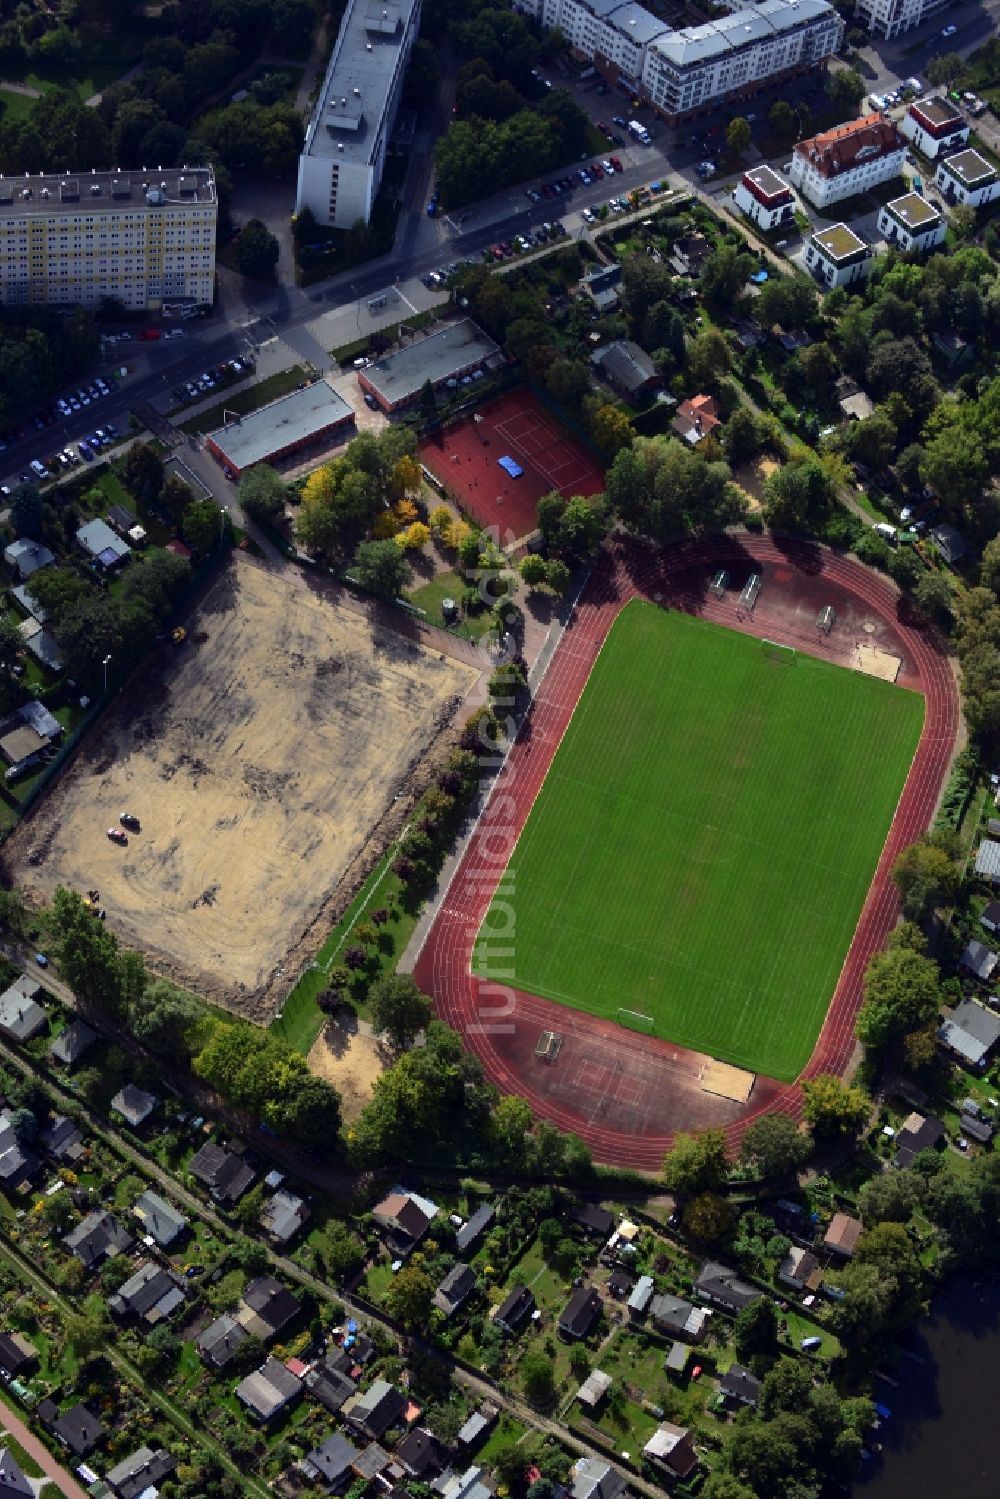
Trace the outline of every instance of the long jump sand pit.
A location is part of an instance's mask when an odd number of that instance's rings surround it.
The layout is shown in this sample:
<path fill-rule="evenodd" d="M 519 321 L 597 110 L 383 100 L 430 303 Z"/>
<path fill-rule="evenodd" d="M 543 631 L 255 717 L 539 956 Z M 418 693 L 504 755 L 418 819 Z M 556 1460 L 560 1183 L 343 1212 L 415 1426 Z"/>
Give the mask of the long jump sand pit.
<path fill-rule="evenodd" d="M 151 659 L 148 679 L 117 703 L 53 791 L 7 845 L 15 873 L 28 892 L 49 898 L 58 883 L 82 891 L 97 887 L 110 926 L 126 944 L 145 950 L 155 968 L 256 1019 L 266 1013 L 268 985 L 301 960 L 294 952 L 425 751 L 476 677 L 473 669 L 418 646 L 330 599 L 324 585 L 287 566 L 276 572 L 239 555 L 209 590 L 188 626 L 189 643 Z M 125 809 L 140 819 L 143 828 L 121 849 L 105 836 Z"/>

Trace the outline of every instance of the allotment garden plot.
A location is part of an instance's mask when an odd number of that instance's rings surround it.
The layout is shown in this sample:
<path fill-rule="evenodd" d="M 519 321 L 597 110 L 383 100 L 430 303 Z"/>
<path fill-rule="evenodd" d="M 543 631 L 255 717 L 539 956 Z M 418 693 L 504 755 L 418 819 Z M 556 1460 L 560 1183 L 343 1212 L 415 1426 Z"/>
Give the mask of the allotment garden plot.
<path fill-rule="evenodd" d="M 321 584 L 288 567 L 277 573 L 239 556 L 208 592 L 188 626 L 188 642 L 176 651 L 167 646 L 110 712 L 66 774 L 8 846 L 19 880 L 47 899 L 59 882 L 82 892 L 97 888 L 110 926 L 126 944 L 147 950 L 155 966 L 209 994 L 258 1016 L 262 992 L 323 908 L 446 718 L 475 678 L 472 669 L 426 650 L 330 600 Z M 121 849 L 105 836 L 125 810 L 143 825 Z M 285 966 L 290 976 L 301 956 L 293 952 Z"/>
<path fill-rule="evenodd" d="M 614 623 L 514 851 L 502 895 L 517 917 L 512 935 L 506 909 L 494 924 L 507 930 L 495 960 L 489 956 L 487 912 L 474 957 L 474 971 L 577 1009 L 632 1025 L 641 1014 L 659 1037 L 782 1080 L 794 1079 L 810 1056 L 849 946 L 920 735 L 925 701 L 916 693 L 809 656 L 776 650 L 705 620 L 633 600 Z"/>

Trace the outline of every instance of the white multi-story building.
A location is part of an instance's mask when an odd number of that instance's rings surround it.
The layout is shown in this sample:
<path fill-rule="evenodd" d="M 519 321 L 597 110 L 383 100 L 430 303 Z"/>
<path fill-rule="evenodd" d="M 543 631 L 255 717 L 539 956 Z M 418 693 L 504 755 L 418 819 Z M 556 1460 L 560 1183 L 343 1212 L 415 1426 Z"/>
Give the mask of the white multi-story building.
<path fill-rule="evenodd" d="M 863 193 L 880 184 L 901 175 L 906 153 L 905 142 L 891 121 L 876 114 L 871 114 L 798 143 L 794 150 L 789 175 L 791 182 L 809 202 L 819 209 Z"/>
<path fill-rule="evenodd" d="M 942 214 L 920 194 L 913 192 L 891 201 L 881 208 L 877 222 L 878 231 L 888 244 L 907 252 L 927 253 L 945 240 L 947 225 Z"/>
<path fill-rule="evenodd" d="M 674 123 L 726 99 L 741 100 L 789 76 L 823 64 L 838 50 L 845 24 L 827 0 L 764 0 L 702 25 L 673 30 L 633 1 L 615 4 L 613 0 L 517 0 L 519 9 L 550 27 L 559 27 L 578 53 L 591 61 L 614 84 L 627 87 Z"/>
<path fill-rule="evenodd" d="M 937 13 L 945 11 L 951 0 L 855 0 L 855 16 L 873 33 L 889 40 L 913 28 Z"/>
<path fill-rule="evenodd" d="M 970 126 L 958 109 L 947 100 L 937 96 L 911 103 L 899 126 L 901 133 L 923 154 L 933 160 L 946 150 L 952 150 L 968 142 L 970 134 Z"/>
<path fill-rule="evenodd" d="M 296 212 L 308 206 L 320 225 L 345 229 L 369 220 L 382 178 L 388 141 L 395 123 L 410 53 L 419 28 L 421 0 L 349 0 L 308 128 L 299 161 Z"/>
<path fill-rule="evenodd" d="M 794 223 L 794 194 L 781 176 L 769 166 L 763 165 L 751 169 L 743 175 L 733 194 L 735 206 L 753 222 L 766 232 L 782 225 Z"/>
<path fill-rule="evenodd" d="M 977 208 L 1000 197 L 1000 181 L 996 168 L 973 149 L 966 149 L 945 158 L 938 164 L 934 179 L 935 185 L 941 189 L 950 204 L 960 203 Z"/>
<path fill-rule="evenodd" d="M 873 266 L 874 252 L 848 225 L 840 223 L 814 233 L 810 239 L 805 251 L 805 264 L 817 279 L 829 288 L 851 284 L 866 278 Z"/>
<path fill-rule="evenodd" d="M 128 171 L 93 171 L 81 174 L 45 174 L 0 178 L 0 305 L 11 307 L 33 304 L 97 308 L 104 299 L 114 299 L 134 311 L 210 306 L 213 300 L 218 202 L 212 167 L 161 169 Z"/>

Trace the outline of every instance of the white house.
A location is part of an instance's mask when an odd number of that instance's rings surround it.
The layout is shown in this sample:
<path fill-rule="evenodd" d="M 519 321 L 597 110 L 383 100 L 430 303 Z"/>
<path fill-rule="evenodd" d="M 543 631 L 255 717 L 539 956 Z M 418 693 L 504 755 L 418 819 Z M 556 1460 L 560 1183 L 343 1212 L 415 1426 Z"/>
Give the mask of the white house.
<path fill-rule="evenodd" d="M 893 245 L 907 253 L 913 251 L 924 253 L 944 242 L 947 226 L 944 216 L 920 194 L 911 193 L 890 201 L 881 208 L 877 222 L 878 231 L 889 245 Z"/>
<path fill-rule="evenodd" d="M 798 143 L 794 150 L 789 175 L 791 183 L 808 200 L 819 209 L 864 193 L 879 184 L 901 176 L 906 154 L 905 142 L 892 122 L 877 114 L 870 114 Z"/>
<path fill-rule="evenodd" d="M 851 284 L 866 278 L 873 266 L 874 252 L 848 225 L 840 223 L 813 234 L 806 248 L 805 263 L 814 276 L 828 288 Z"/>
<path fill-rule="evenodd" d="M 935 160 L 943 151 L 955 149 L 967 143 L 970 135 L 970 126 L 955 105 L 943 97 L 934 96 L 911 104 L 899 126 L 900 132 L 925 156 Z"/>
<path fill-rule="evenodd" d="M 790 187 L 780 175 L 768 165 L 762 165 L 751 169 L 743 175 L 733 194 L 735 206 L 749 219 L 766 232 L 785 224 L 794 224 L 794 196 Z"/>
<path fill-rule="evenodd" d="M 996 169 L 974 149 L 966 149 L 941 160 L 936 169 L 934 181 L 951 204 L 960 203 L 977 208 L 1000 197 L 1000 180 Z"/>

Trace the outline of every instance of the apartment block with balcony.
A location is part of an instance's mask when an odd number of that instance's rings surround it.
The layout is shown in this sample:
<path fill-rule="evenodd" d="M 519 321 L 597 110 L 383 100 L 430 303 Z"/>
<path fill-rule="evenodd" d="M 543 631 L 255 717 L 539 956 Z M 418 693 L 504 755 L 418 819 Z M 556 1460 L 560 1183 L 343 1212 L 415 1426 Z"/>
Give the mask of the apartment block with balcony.
<path fill-rule="evenodd" d="M 944 241 L 948 229 L 943 215 L 920 194 L 913 192 L 891 201 L 881 209 L 877 222 L 877 229 L 887 243 L 907 253 L 911 252 L 926 253 Z"/>
<path fill-rule="evenodd" d="M 789 175 L 791 183 L 808 201 L 821 210 L 833 203 L 841 202 L 901 175 L 906 155 L 905 142 L 892 122 L 877 114 L 871 114 L 798 143 L 794 149 Z"/>
<path fill-rule="evenodd" d="M 959 110 L 949 101 L 940 97 L 931 97 L 911 104 L 899 126 L 900 132 L 925 156 L 933 160 L 943 152 L 955 149 L 967 143 L 970 135 L 970 126 Z"/>
<path fill-rule="evenodd" d="M 848 225 L 840 223 L 817 232 L 812 235 L 806 248 L 805 263 L 816 279 L 829 289 L 854 283 L 866 278 L 874 264 L 874 251 Z"/>
<path fill-rule="evenodd" d="M 579 55 L 590 60 L 610 82 L 633 92 L 674 124 L 725 99 L 742 100 L 780 80 L 812 68 L 824 66 L 840 45 L 845 24 L 827 0 L 762 0 L 700 25 L 675 30 L 632 0 L 516 0 L 517 8 L 550 28 L 559 28 Z"/>
<path fill-rule="evenodd" d="M 0 178 L 0 305 L 10 307 L 37 305 L 96 308 L 106 299 L 118 300 L 130 311 L 191 310 L 213 304 L 218 203 L 212 167 L 143 170 L 31 175 Z"/>
<path fill-rule="evenodd" d="M 708 23 L 679 30 L 654 40 L 647 49 L 643 77 L 644 95 L 670 123 L 679 123 L 724 101 L 735 104 L 747 101 L 762 90 L 813 68 L 824 67 L 840 46 L 845 22 L 825 0 L 764 0 L 759 6 L 739 10 Z"/>

